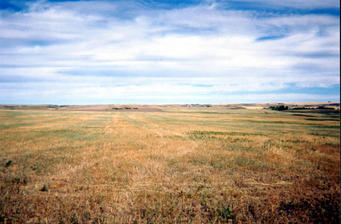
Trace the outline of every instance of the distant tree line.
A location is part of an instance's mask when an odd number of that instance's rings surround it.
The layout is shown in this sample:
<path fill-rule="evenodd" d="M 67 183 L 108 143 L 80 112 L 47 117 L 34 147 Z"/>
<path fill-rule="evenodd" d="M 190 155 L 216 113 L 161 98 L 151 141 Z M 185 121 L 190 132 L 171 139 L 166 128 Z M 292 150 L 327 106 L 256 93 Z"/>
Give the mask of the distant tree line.
<path fill-rule="evenodd" d="M 287 107 L 289 106 L 281 105 L 277 105 L 275 106 L 270 106 L 269 109 L 273 110 L 282 111 L 290 109 Z"/>

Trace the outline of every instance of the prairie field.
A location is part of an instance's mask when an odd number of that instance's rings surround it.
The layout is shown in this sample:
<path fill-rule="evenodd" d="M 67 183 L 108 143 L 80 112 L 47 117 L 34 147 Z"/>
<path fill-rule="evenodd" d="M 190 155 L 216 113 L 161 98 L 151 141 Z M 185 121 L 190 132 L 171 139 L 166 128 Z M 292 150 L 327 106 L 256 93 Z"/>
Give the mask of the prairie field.
<path fill-rule="evenodd" d="M 244 109 L 166 107 L 156 111 L 67 111 L 45 110 L 0 110 L 0 222 L 13 223 L 290 223 L 339 223 L 340 197 L 340 128 L 339 111 L 327 110 L 322 111 L 302 110 L 281 112 L 264 109 Z"/>

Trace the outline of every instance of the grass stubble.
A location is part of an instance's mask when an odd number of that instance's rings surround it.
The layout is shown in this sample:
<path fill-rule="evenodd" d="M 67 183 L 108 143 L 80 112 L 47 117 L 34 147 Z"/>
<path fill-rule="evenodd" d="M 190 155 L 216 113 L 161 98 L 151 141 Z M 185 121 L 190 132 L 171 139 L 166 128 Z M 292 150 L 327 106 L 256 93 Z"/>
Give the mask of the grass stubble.
<path fill-rule="evenodd" d="M 163 112 L 98 112 L 20 111 L 0 110 L 0 221 L 10 223 L 229 223 L 337 223 L 340 208 L 339 145 L 340 138 L 339 117 L 335 116 L 329 117 L 322 114 L 302 114 L 264 110 L 223 110 L 207 109 L 195 110 L 178 108 Z"/>

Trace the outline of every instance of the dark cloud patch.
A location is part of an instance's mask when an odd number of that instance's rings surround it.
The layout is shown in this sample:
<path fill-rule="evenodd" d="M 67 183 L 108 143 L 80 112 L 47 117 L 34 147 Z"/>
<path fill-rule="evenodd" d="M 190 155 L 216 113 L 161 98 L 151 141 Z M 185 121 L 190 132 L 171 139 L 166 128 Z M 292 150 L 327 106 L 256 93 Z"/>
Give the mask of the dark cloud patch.
<path fill-rule="evenodd" d="M 339 67 L 339 65 L 332 65 L 335 66 L 335 70 L 333 69 L 329 69 L 330 65 L 325 64 L 316 62 L 310 62 L 312 63 L 306 62 L 302 62 L 304 63 L 297 63 L 291 67 L 291 68 L 300 73 L 302 73 L 303 72 L 307 74 L 320 74 L 321 76 L 325 75 L 329 75 L 331 74 L 336 77 L 337 77 L 336 74 L 338 71 L 336 67 Z"/>
<path fill-rule="evenodd" d="M 333 58 L 341 56 L 339 55 L 341 54 L 337 53 L 326 51 L 321 51 L 317 52 L 313 52 L 301 53 L 295 54 L 300 57 L 313 58 Z M 305 68 L 307 67 L 306 65 Z"/>

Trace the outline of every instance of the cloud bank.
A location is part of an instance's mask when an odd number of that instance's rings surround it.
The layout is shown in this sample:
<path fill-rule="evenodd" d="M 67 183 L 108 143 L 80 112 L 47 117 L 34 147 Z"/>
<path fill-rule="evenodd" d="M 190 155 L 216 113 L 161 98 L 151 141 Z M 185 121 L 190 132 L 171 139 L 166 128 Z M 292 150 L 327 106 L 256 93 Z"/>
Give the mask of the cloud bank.
<path fill-rule="evenodd" d="M 0 4 L 0 103 L 46 103 L 69 104 L 118 103 L 222 103 L 245 102 L 300 101 L 339 101 L 340 71 L 340 46 L 339 1 L 290 1 L 250 0 L 228 1 L 192 1 L 185 4 L 160 1 L 13 1 Z"/>

